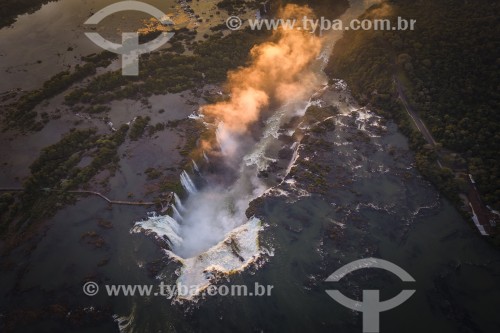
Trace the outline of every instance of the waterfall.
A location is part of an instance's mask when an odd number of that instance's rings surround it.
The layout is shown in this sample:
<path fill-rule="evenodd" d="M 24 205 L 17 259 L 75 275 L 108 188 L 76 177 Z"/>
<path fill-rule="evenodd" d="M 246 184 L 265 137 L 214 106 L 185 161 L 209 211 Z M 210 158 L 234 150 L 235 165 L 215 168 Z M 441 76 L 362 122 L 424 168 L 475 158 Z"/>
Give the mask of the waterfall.
<path fill-rule="evenodd" d="M 143 231 L 143 229 L 156 234 L 161 237 L 168 240 L 167 241 L 172 249 L 178 246 L 183 242 L 183 238 L 179 234 L 180 230 L 180 226 L 177 221 L 168 215 L 164 216 L 160 215 L 152 214 L 147 219 L 136 223 L 133 228 L 131 232 L 139 233 Z"/>
<path fill-rule="evenodd" d="M 166 217 L 165 215 L 165 221 L 159 220 L 161 221 L 158 222 L 162 224 L 161 228 L 165 230 L 165 234 L 163 235 L 167 236 L 170 242 L 171 247 L 173 247 L 177 246 L 181 244 L 183 240 L 179 235 L 180 227 L 177 221 L 171 217 L 167 215 Z"/>
<path fill-rule="evenodd" d="M 174 204 L 178 210 L 178 211 L 185 212 L 186 210 L 181 200 L 178 195 L 174 192 Z"/>
<path fill-rule="evenodd" d="M 192 160 L 193 168 L 193 170 L 199 173 L 200 173 L 200 170 L 197 164 L 194 160 Z"/>
<path fill-rule="evenodd" d="M 175 205 L 172 205 L 173 213 L 173 217 L 176 221 L 181 222 L 182 222 L 183 218 L 182 216 L 178 210 Z"/>
<path fill-rule="evenodd" d="M 189 194 L 193 194 L 197 192 L 198 192 L 196 187 L 194 183 L 191 179 L 189 175 L 186 171 L 183 171 L 180 177 L 181 183 L 183 187 Z"/>
<path fill-rule="evenodd" d="M 294 142 L 290 148 L 291 149 L 293 150 L 293 154 L 291 159 L 287 167 L 285 174 L 285 178 L 288 176 L 296 161 L 297 161 L 300 145 L 298 142 Z"/>

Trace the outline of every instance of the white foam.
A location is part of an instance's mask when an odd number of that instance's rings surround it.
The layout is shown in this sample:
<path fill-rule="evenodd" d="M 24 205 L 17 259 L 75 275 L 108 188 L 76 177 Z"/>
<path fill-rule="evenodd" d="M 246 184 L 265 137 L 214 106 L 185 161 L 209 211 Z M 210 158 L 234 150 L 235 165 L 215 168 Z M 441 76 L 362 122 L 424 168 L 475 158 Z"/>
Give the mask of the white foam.
<path fill-rule="evenodd" d="M 177 295 L 178 300 L 186 299 L 190 300 L 196 297 L 212 283 L 215 276 L 219 273 L 226 275 L 234 274 L 242 271 L 257 260 L 264 252 L 260 250 L 258 238 L 258 233 L 263 228 L 260 220 L 253 218 L 247 222 L 231 231 L 222 241 L 201 254 L 187 259 L 183 259 L 169 251 L 169 255 L 183 264 L 180 270 L 180 274 L 177 283 L 177 290 L 189 290 L 188 295 Z M 180 287 L 184 286 L 188 288 Z"/>
<path fill-rule="evenodd" d="M 179 226 L 178 222 L 171 217 L 167 215 L 165 216 L 153 214 L 150 214 L 147 220 L 137 222 L 132 229 L 131 232 L 136 233 L 145 232 L 143 233 L 148 234 L 153 233 L 163 238 L 168 239 L 168 243 L 173 247 L 181 245 L 182 239 L 179 235 Z"/>

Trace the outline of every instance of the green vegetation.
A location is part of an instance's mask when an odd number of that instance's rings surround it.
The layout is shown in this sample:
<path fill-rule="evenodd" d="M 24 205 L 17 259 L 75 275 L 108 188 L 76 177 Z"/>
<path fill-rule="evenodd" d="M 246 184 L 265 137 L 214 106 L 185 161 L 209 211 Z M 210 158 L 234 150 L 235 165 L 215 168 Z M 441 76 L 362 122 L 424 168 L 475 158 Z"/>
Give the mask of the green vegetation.
<path fill-rule="evenodd" d="M 300 123 L 308 126 L 309 130 L 304 131 L 299 128 L 295 131 L 294 136 L 296 140 L 300 141 L 301 145 L 300 155 L 313 156 L 315 158 L 300 158 L 296 161 L 296 165 L 290 170 L 289 177 L 303 180 L 304 189 L 311 193 L 325 194 L 332 188 L 331 184 L 328 180 L 328 176 L 331 171 L 331 166 L 325 163 L 321 157 L 321 151 L 330 151 L 334 148 L 332 143 L 324 137 L 325 134 L 335 129 L 335 123 L 333 118 L 338 112 L 338 108 L 334 106 L 329 106 L 323 107 L 312 105 L 306 111 L 304 115 L 299 119 Z"/>
<path fill-rule="evenodd" d="M 180 151 L 180 154 L 185 157 L 191 156 L 191 159 L 196 159 L 196 150 L 199 139 L 204 139 L 208 140 L 211 138 L 212 132 L 206 129 L 206 128 L 202 123 L 195 121 L 189 119 L 184 123 L 186 136 L 184 145 Z M 191 163 L 190 159 L 188 163 Z"/>
<path fill-rule="evenodd" d="M 161 178 L 160 182 L 159 183 L 159 188 L 160 192 L 172 192 L 179 193 L 179 194 L 184 192 L 184 190 L 178 176 L 169 174 Z"/>
<path fill-rule="evenodd" d="M 76 130 L 71 132 L 65 136 L 57 143 L 43 149 L 39 157 L 30 167 L 31 172 L 31 176 L 25 183 L 26 192 L 36 195 L 41 189 L 48 188 L 53 188 L 59 185 L 68 175 L 70 170 L 76 167 L 83 156 L 82 155 L 85 150 L 89 149 L 95 145 L 98 138 L 94 129 Z"/>
<path fill-rule="evenodd" d="M 311 131 L 317 134 L 321 134 L 335 129 L 335 121 L 332 117 L 338 113 L 338 108 L 332 106 L 322 107 L 313 105 L 308 108 L 303 118 L 303 122 L 310 126 L 312 125 Z"/>
<path fill-rule="evenodd" d="M 112 229 L 113 227 L 113 225 L 111 221 L 107 220 L 101 218 L 101 219 L 98 220 L 98 226 L 104 229 Z"/>
<path fill-rule="evenodd" d="M 147 179 L 150 180 L 157 179 L 162 176 L 162 172 L 160 170 L 153 168 L 149 168 L 145 170 L 145 174 L 147 175 Z"/>
<path fill-rule="evenodd" d="M 2 0 L 2 6 L 0 6 L 0 28 L 13 24 L 16 20 L 17 16 L 26 13 L 31 13 L 36 11 L 41 8 L 42 5 L 56 0 Z"/>
<path fill-rule="evenodd" d="M 20 195 L 19 201 L 12 200 L 10 196 L 0 197 L 0 212 L 3 222 L 1 226 L 2 233 L 6 231 L 10 223 L 18 220 L 17 227 L 27 226 L 39 220 L 52 215 L 60 206 L 73 200 L 72 196 L 68 191 L 77 189 L 82 185 L 88 184 L 90 180 L 102 170 L 107 169 L 113 172 L 117 169 L 118 157 L 117 150 L 126 138 L 128 126 L 124 125 L 114 133 L 109 135 L 97 135 L 95 129 L 73 130 L 68 133 L 57 143 L 43 149 L 40 155 L 30 167 L 31 175 L 24 184 L 25 191 Z M 80 166 L 83 157 L 91 159 L 87 166 Z"/>
<path fill-rule="evenodd" d="M 323 107 L 312 105 L 307 109 L 302 121 L 309 126 L 311 126 L 311 131 L 316 134 L 324 134 L 335 129 L 335 121 L 332 117 L 338 113 L 338 108 L 332 106 Z"/>
<path fill-rule="evenodd" d="M 300 179 L 305 190 L 311 193 L 326 194 L 331 189 L 331 185 L 328 181 L 328 175 L 331 170 L 331 167 L 315 160 L 314 161 L 301 158 L 296 162 L 297 164 L 290 171 L 289 176 L 296 179 Z M 300 142 L 306 147 L 305 153 L 312 154 L 319 149 L 324 150 L 332 149 L 331 144 L 325 140 L 316 138 L 312 135 L 306 134 Z"/>
<path fill-rule="evenodd" d="M 217 7 L 220 9 L 226 10 L 230 15 L 236 15 L 241 13 L 244 12 L 245 6 L 246 8 L 246 4 L 244 1 L 236 0 L 221 0 L 221 1 L 217 3 Z"/>
<path fill-rule="evenodd" d="M 226 78 L 228 70 L 244 65 L 248 58 L 248 53 L 252 46 L 264 40 L 268 32 L 253 32 L 249 30 L 242 30 L 231 34 L 225 37 L 220 33 L 216 33 L 204 41 L 192 45 L 194 55 L 180 55 L 167 51 L 144 55 L 141 60 L 139 77 L 126 77 L 121 75 L 121 71 L 109 72 L 96 77 L 85 87 L 74 90 L 65 96 L 66 104 L 73 105 L 80 103 L 103 104 L 113 100 L 118 100 L 127 98 L 138 99 L 157 94 L 176 93 L 205 85 L 223 82 Z"/>
<path fill-rule="evenodd" d="M 225 10 L 231 15 L 237 15 L 242 14 L 250 10 L 255 10 L 261 7 L 261 6 L 268 1 L 262 0 L 248 0 L 244 1 L 240 0 L 222 0 L 215 5 L 221 10 Z"/>
<path fill-rule="evenodd" d="M 111 110 L 111 107 L 106 105 L 94 105 L 85 109 L 84 111 L 91 114 L 94 114 L 107 112 Z"/>
<path fill-rule="evenodd" d="M 303 6 L 306 5 L 310 7 L 315 13 L 318 17 L 321 16 L 326 18 L 331 19 L 337 18 L 349 8 L 349 4 L 348 0 L 278 0 L 275 7 L 286 4 L 290 3 L 299 5 Z"/>
<path fill-rule="evenodd" d="M 287 4 L 296 4 L 302 6 L 306 5 L 310 7 L 319 15 L 327 13 L 332 17 L 336 17 L 341 14 L 347 9 L 349 4 L 347 0 L 274 0 L 269 4 L 274 8 L 280 8 Z M 235 0 L 222 0 L 217 3 L 217 7 L 228 12 L 231 15 L 244 13 L 246 8 L 257 9 L 270 1 L 260 0 L 247 1 Z"/>
<path fill-rule="evenodd" d="M 14 203 L 15 199 L 15 197 L 10 193 L 2 193 L 4 194 L 0 195 L 0 216 L 1 216 L 8 211 L 9 206 Z"/>
<path fill-rule="evenodd" d="M 449 0 L 438 0 L 417 2 L 406 0 L 395 0 L 374 7 L 365 16 L 370 17 L 383 10 L 390 9 L 389 16 L 394 25 L 397 16 L 417 20 L 415 31 L 348 31 L 337 44 L 327 70 L 331 77 L 346 79 L 355 97 L 365 103 L 370 103 L 380 111 L 396 119 L 405 134 L 409 136 L 411 147 L 417 151 L 417 164 L 420 170 L 449 197 L 458 202 L 457 182 L 451 169 L 438 167 L 436 161 L 440 151 L 426 144 L 419 132 L 414 127 L 397 99 L 397 91 L 393 78 L 402 84 L 410 102 L 426 123 L 433 135 L 444 147 L 460 153 L 467 162 L 468 170 L 474 177 L 486 202 L 496 208 L 500 208 L 500 141 L 499 88 L 497 46 L 491 38 L 500 34 L 500 28 L 495 14 L 500 11 L 500 3 L 493 1 L 457 2 Z"/>
<path fill-rule="evenodd" d="M 338 108 L 334 106 L 329 106 L 323 107 L 314 105 L 310 105 L 306 111 L 304 119 L 309 123 L 317 122 L 322 121 L 327 118 L 330 117 L 334 116 L 339 113 L 338 112 Z"/>
<path fill-rule="evenodd" d="M 151 119 L 147 116 L 143 118 L 142 116 L 139 116 L 133 121 L 129 136 L 132 141 L 137 141 L 143 135 L 144 131 L 150 120 Z"/>
<path fill-rule="evenodd" d="M 149 136 L 153 136 L 156 133 L 164 130 L 166 127 L 165 123 L 160 123 L 162 122 L 158 123 L 153 126 L 153 125 L 149 127 L 148 134 Z"/>
<path fill-rule="evenodd" d="M 98 233 L 94 231 L 90 231 L 81 235 L 81 240 L 86 242 L 86 243 L 95 247 L 96 248 L 101 248 L 106 246 L 106 242 L 105 241 Z"/>

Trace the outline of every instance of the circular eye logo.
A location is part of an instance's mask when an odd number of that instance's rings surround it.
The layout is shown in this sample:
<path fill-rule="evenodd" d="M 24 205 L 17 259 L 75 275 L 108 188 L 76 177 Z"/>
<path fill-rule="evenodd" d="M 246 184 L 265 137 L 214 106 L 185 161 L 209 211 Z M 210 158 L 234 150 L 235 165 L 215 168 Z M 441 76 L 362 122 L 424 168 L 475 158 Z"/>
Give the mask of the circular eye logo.
<path fill-rule="evenodd" d="M 380 290 L 363 290 L 363 300 L 359 301 L 353 300 L 347 297 L 338 290 L 326 290 L 327 294 L 340 304 L 355 311 L 362 312 L 363 316 L 363 332 L 379 332 L 380 328 L 379 321 L 380 313 L 394 308 L 400 305 L 410 298 L 415 292 L 415 290 L 403 290 L 398 295 L 391 299 L 384 301 L 380 301 Z M 373 258 L 367 258 L 352 262 L 340 268 L 328 277 L 325 282 L 338 282 L 348 274 L 357 270 L 371 268 L 378 268 L 386 270 L 396 275 L 404 282 L 416 282 L 404 269 L 390 262 L 381 259 Z"/>
<path fill-rule="evenodd" d="M 151 52 L 157 49 L 165 44 L 174 36 L 174 32 L 163 33 L 155 39 L 145 44 L 139 44 L 139 33 L 122 33 L 122 44 L 113 43 L 105 39 L 97 33 L 89 32 L 84 34 L 93 42 L 100 47 L 108 51 L 122 55 L 122 75 L 133 76 L 137 76 L 139 72 L 139 55 Z M 173 22 L 162 11 L 151 5 L 137 1 L 123 1 L 108 6 L 100 10 L 87 20 L 84 24 L 97 24 L 110 15 L 118 12 L 130 10 L 144 12 L 154 17 L 165 25 L 173 25 Z"/>

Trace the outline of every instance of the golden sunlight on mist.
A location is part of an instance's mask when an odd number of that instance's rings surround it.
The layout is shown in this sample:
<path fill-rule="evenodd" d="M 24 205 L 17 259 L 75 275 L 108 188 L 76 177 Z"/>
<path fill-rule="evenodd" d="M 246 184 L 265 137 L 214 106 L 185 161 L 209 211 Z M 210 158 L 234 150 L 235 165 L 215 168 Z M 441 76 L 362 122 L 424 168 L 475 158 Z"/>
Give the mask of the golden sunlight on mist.
<path fill-rule="evenodd" d="M 267 42 L 253 47 L 251 51 L 252 62 L 249 66 L 229 73 L 227 82 L 231 95 L 230 100 L 203 107 L 203 113 L 208 116 L 214 117 L 223 122 L 226 129 L 234 133 L 244 133 L 252 123 L 258 120 L 260 113 L 271 101 L 279 103 L 302 97 L 316 81 L 315 75 L 308 67 L 321 51 L 321 39 L 307 32 L 292 30 L 282 29 L 275 32 L 272 38 L 273 42 Z M 308 7 L 292 6 L 288 5 L 281 11 L 281 17 L 285 18 L 307 15 L 312 18 L 312 13 Z"/>

